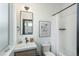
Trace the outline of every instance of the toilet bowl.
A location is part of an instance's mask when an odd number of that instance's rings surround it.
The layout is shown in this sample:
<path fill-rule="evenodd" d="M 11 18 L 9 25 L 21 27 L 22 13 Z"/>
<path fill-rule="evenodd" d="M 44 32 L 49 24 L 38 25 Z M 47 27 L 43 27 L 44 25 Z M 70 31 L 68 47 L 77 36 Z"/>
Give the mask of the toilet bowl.
<path fill-rule="evenodd" d="M 42 54 L 45 56 L 55 56 L 50 50 L 50 45 L 48 44 L 42 44 Z"/>

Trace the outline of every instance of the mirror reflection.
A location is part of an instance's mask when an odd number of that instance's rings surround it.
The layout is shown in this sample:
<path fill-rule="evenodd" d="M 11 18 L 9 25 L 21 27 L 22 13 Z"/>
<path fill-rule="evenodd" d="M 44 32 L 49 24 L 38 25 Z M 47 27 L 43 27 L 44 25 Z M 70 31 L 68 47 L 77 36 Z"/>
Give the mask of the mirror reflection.
<path fill-rule="evenodd" d="M 31 12 L 23 11 L 22 10 L 20 14 L 21 16 L 21 34 L 24 35 L 32 35 L 33 33 L 33 13 Z"/>
<path fill-rule="evenodd" d="M 23 34 L 27 34 L 25 35 L 30 34 L 34 33 L 33 32 L 32 29 L 33 31 L 33 27 L 32 20 L 29 20 L 23 19 Z"/>

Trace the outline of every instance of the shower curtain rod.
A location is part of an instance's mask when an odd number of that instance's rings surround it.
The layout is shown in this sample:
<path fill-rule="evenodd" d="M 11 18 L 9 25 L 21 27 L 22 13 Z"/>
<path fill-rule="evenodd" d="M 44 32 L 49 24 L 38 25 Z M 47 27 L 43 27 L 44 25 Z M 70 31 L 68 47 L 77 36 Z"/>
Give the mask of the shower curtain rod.
<path fill-rule="evenodd" d="M 51 16 L 56 16 L 54 15 L 58 14 L 63 11 L 76 4 L 77 3 L 74 3 L 69 6 L 65 8 L 54 14 Z"/>

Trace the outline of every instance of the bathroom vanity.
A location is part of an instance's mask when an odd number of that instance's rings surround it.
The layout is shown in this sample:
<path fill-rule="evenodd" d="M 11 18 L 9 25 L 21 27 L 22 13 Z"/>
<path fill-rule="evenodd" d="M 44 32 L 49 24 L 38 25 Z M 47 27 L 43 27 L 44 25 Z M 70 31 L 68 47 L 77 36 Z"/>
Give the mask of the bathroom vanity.
<path fill-rule="evenodd" d="M 18 44 L 14 50 L 14 55 L 17 56 L 36 56 L 37 52 L 37 47 L 35 43 L 33 42 L 31 43 L 26 43 L 28 44 L 21 43 L 23 44 Z"/>

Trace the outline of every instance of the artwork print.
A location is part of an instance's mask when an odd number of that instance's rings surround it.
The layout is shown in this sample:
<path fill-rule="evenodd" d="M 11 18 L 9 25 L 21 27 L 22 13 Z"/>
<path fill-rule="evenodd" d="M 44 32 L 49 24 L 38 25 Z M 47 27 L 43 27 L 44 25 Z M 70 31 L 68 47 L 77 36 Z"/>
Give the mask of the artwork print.
<path fill-rule="evenodd" d="M 49 37 L 50 35 L 50 26 L 51 26 L 49 21 L 40 21 L 40 25 L 39 23 L 40 27 L 40 34 L 39 32 L 40 37 Z"/>

